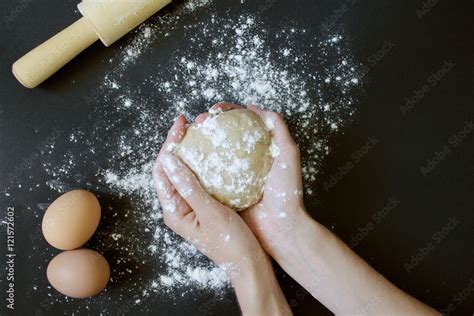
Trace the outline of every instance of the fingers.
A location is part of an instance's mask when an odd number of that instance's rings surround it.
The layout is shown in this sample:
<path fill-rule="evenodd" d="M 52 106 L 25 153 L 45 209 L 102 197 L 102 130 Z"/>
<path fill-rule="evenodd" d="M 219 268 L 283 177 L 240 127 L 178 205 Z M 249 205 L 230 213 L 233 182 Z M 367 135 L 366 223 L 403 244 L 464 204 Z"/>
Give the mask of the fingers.
<path fill-rule="evenodd" d="M 204 122 L 209 116 L 210 114 L 214 114 L 234 109 L 243 108 L 239 106 L 238 105 L 224 102 L 221 103 L 218 103 L 214 105 L 210 108 L 208 112 L 204 113 L 202 113 L 196 117 L 195 122 L 195 124 L 200 124 Z"/>
<path fill-rule="evenodd" d="M 280 148 L 284 148 L 287 146 L 297 146 L 293 139 L 283 118 L 279 113 L 275 112 L 266 111 L 250 104 L 247 108 L 261 117 L 264 121 L 268 128 L 272 131 L 272 135 L 274 140 Z"/>
<path fill-rule="evenodd" d="M 183 115 L 180 115 L 176 120 L 168 132 L 167 137 L 161 148 L 160 153 L 164 150 L 170 150 L 170 146 L 171 146 L 180 142 L 186 133 L 186 129 L 189 123 Z"/>
<path fill-rule="evenodd" d="M 241 109 L 242 107 L 238 105 L 230 103 L 224 102 L 220 103 L 218 103 L 214 105 L 209 109 L 209 113 L 212 114 L 223 112 L 235 109 Z"/>
<path fill-rule="evenodd" d="M 163 144 L 153 169 L 153 176 L 155 188 L 163 212 L 163 216 L 166 224 L 172 228 L 176 229 L 181 219 L 185 217 L 191 210 L 184 200 L 180 196 L 168 178 L 164 170 L 160 161 L 160 157 L 163 153 L 168 151 L 171 144 L 179 143 L 184 136 L 186 131 L 186 127 L 188 123 L 186 119 L 182 115 L 178 117 L 169 131 L 166 139 Z"/>
<path fill-rule="evenodd" d="M 168 203 L 163 202 L 168 202 L 176 191 L 167 177 L 164 171 L 158 158 L 155 163 L 153 170 L 153 175 L 155 190 L 161 203 L 162 207 L 164 211 L 174 212 L 174 209 L 168 208 Z"/>
<path fill-rule="evenodd" d="M 160 155 L 160 162 L 162 165 L 164 170 L 170 181 L 180 195 L 196 213 L 200 219 L 208 218 L 214 213 L 210 210 L 223 206 L 215 200 L 204 190 L 196 177 L 190 169 L 180 160 L 171 153 L 167 152 Z"/>
<path fill-rule="evenodd" d="M 155 162 L 153 170 L 153 174 L 155 182 L 155 188 L 159 196 L 160 200 L 170 199 L 176 191 L 172 184 L 168 179 L 161 164 L 160 160 L 160 156 L 169 151 L 169 145 L 173 143 L 179 143 L 184 136 L 186 129 L 187 121 L 184 116 L 180 115 L 173 124 L 168 132 L 167 137 L 164 142 L 160 150 L 158 157 Z"/>
<path fill-rule="evenodd" d="M 174 230 L 179 230 L 180 223 L 191 211 L 190 207 L 187 204 L 180 196 L 168 178 L 158 158 L 153 169 L 153 176 L 155 188 L 163 213 L 165 224 Z"/>
<path fill-rule="evenodd" d="M 202 113 L 196 117 L 195 122 L 195 124 L 200 124 L 204 122 L 209 116 L 211 114 L 216 114 L 221 112 L 230 111 L 228 110 L 243 108 L 235 104 L 228 103 L 222 102 L 223 103 L 218 103 L 214 105 L 210 108 L 208 112 L 204 113 Z"/>
<path fill-rule="evenodd" d="M 209 114 L 210 113 L 203 113 L 199 115 L 198 115 L 195 120 L 195 124 L 200 124 L 206 120 L 208 118 Z"/>

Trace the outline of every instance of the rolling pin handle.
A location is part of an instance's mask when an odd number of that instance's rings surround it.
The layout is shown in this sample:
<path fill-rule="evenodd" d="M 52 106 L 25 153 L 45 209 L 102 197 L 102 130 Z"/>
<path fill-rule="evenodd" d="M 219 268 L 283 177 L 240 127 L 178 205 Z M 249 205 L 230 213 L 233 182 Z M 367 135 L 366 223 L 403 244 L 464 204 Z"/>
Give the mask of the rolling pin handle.
<path fill-rule="evenodd" d="M 12 69 L 13 74 L 22 85 L 28 88 L 34 88 L 52 75 L 76 56 L 98 39 L 97 34 L 86 19 L 83 17 L 45 42 L 35 48 L 19 59 L 13 64 Z"/>

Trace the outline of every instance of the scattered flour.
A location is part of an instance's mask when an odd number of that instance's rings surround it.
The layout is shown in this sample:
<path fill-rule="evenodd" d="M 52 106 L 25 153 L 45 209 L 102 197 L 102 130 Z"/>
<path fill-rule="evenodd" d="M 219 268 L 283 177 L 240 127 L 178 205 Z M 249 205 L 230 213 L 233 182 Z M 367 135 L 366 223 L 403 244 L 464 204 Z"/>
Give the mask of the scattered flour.
<path fill-rule="evenodd" d="M 138 196 L 138 205 L 149 213 L 150 226 L 156 225 L 153 244 L 158 247 L 152 252 L 166 268 L 151 282 L 153 291 L 169 291 L 177 287 L 189 289 L 193 285 L 210 289 L 220 289 L 229 285 L 226 277 L 222 270 L 207 261 L 192 247 L 164 227 L 161 221 L 161 211 L 153 189 L 151 173 L 153 161 L 170 125 L 179 114 L 184 114 L 190 121 L 213 104 L 224 100 L 241 104 L 254 104 L 269 110 L 281 112 L 289 123 L 292 132 L 302 151 L 304 176 L 307 195 L 313 194 L 322 161 L 329 151 L 328 141 L 333 134 L 338 132 L 350 122 L 356 109 L 354 103 L 363 78 L 358 66 L 353 60 L 343 35 L 322 35 L 316 38 L 304 29 L 293 27 L 284 28 L 271 35 L 267 33 L 263 24 L 252 14 L 224 19 L 211 14 L 208 21 L 185 26 L 188 36 L 185 41 L 192 44 L 186 51 L 176 54 L 167 65 L 157 65 L 154 73 L 144 80 L 140 88 L 146 91 L 155 90 L 156 96 L 128 93 L 130 91 L 120 79 L 122 72 L 109 74 L 103 88 L 104 93 L 108 99 L 104 115 L 114 110 L 123 114 L 123 100 L 129 100 L 133 106 L 134 122 L 129 123 L 129 130 L 139 129 L 139 138 L 134 133 L 118 130 L 118 149 L 115 155 L 125 158 L 124 164 L 119 163 L 99 172 L 107 186 L 113 188 L 120 196 Z M 108 85 L 110 81 L 122 87 L 119 91 Z M 207 47 L 206 55 L 198 54 L 202 47 Z M 156 110 L 156 98 L 160 99 L 160 111 Z M 145 47 L 141 44 L 133 50 L 143 51 Z M 273 148 L 273 154 L 278 156 L 278 148 Z M 271 129 L 275 122 L 266 122 Z M 216 133 L 215 142 L 222 142 Z M 301 42 L 309 43 L 307 47 L 302 47 Z M 283 212 L 280 217 L 287 218 Z"/>
<path fill-rule="evenodd" d="M 323 160 L 329 152 L 329 140 L 337 133 L 342 133 L 356 112 L 356 100 L 362 89 L 363 77 L 360 65 L 354 61 L 350 51 L 350 43 L 344 34 L 321 34 L 291 25 L 269 32 L 257 16 L 250 14 L 239 16 L 219 16 L 208 13 L 208 20 L 191 24 L 182 24 L 181 16 L 202 8 L 208 10 L 212 0 L 200 0 L 190 2 L 163 16 L 157 17 L 139 27 L 133 40 L 122 49 L 120 53 L 109 61 L 112 69 L 104 78 L 103 83 L 90 99 L 96 107 L 91 116 L 96 124 L 91 130 L 77 130 L 66 138 L 70 141 L 68 149 L 49 148 L 43 165 L 50 178 L 90 189 L 100 195 L 105 207 L 102 227 L 93 241 L 109 260 L 113 260 L 111 289 L 120 292 L 120 298 L 134 304 L 143 304 L 146 299 L 156 299 L 161 295 L 179 297 L 195 291 L 211 291 L 220 296 L 230 292 L 230 284 L 224 270 L 216 266 L 180 237 L 164 226 L 161 209 L 154 191 L 152 173 L 153 162 L 171 124 L 180 113 L 191 120 L 217 102 L 226 101 L 241 104 L 251 104 L 282 113 L 301 149 L 306 195 L 315 195 L 318 190 L 317 179 Z M 142 82 L 127 82 L 127 74 L 157 39 L 172 36 L 177 27 L 184 32 L 185 50 L 175 52 L 165 64 L 148 65 L 139 69 L 146 75 Z M 80 173 L 87 168 L 95 168 L 96 181 L 92 183 L 84 179 Z M 95 164 L 98 157 L 108 157 L 106 161 Z M 284 220 L 288 214 L 282 213 L 280 217 Z M 275 122 L 265 122 L 271 128 Z"/>

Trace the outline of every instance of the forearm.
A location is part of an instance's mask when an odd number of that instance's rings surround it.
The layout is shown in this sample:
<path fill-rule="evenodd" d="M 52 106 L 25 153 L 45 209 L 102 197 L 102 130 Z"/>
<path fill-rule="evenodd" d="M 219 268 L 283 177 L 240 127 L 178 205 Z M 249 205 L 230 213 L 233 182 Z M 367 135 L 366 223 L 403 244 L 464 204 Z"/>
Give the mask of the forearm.
<path fill-rule="evenodd" d="M 232 275 L 231 278 L 243 315 L 291 315 L 292 313 L 277 281 L 270 261 L 266 258 L 262 261 L 255 262 L 250 262 L 239 268 L 240 273 Z"/>
<path fill-rule="evenodd" d="M 310 218 L 306 213 L 302 212 L 302 217 L 297 221 L 289 234 L 288 241 L 292 247 L 288 247 L 286 254 L 280 254 L 275 258 L 286 272 L 290 275 L 324 305 L 336 314 L 406 314 L 419 315 L 438 314 L 434 310 L 418 301 L 400 290 L 372 268 L 351 250 L 346 245 L 327 229 Z"/>

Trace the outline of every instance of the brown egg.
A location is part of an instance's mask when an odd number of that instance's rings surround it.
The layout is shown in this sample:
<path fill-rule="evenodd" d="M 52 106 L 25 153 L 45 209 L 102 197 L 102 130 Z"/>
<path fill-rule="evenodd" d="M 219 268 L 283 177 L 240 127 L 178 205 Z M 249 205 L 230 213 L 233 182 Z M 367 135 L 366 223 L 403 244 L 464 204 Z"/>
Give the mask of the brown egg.
<path fill-rule="evenodd" d="M 102 255 L 95 251 L 87 249 L 79 249 L 62 252 L 51 260 L 47 268 L 47 278 L 51 285 L 59 292 L 67 296 L 75 298 L 83 298 L 93 296 L 97 294 L 105 288 L 110 278 L 110 268 L 108 263 Z"/>
<path fill-rule="evenodd" d="M 90 192 L 83 190 L 73 190 L 62 195 L 58 198 L 49 206 L 44 215 L 42 222 L 42 231 L 45 238 L 49 244 L 56 248 L 63 250 L 69 250 L 77 248 L 83 245 L 89 240 L 96 230 L 100 220 L 101 214 L 100 205 L 96 197 Z"/>

